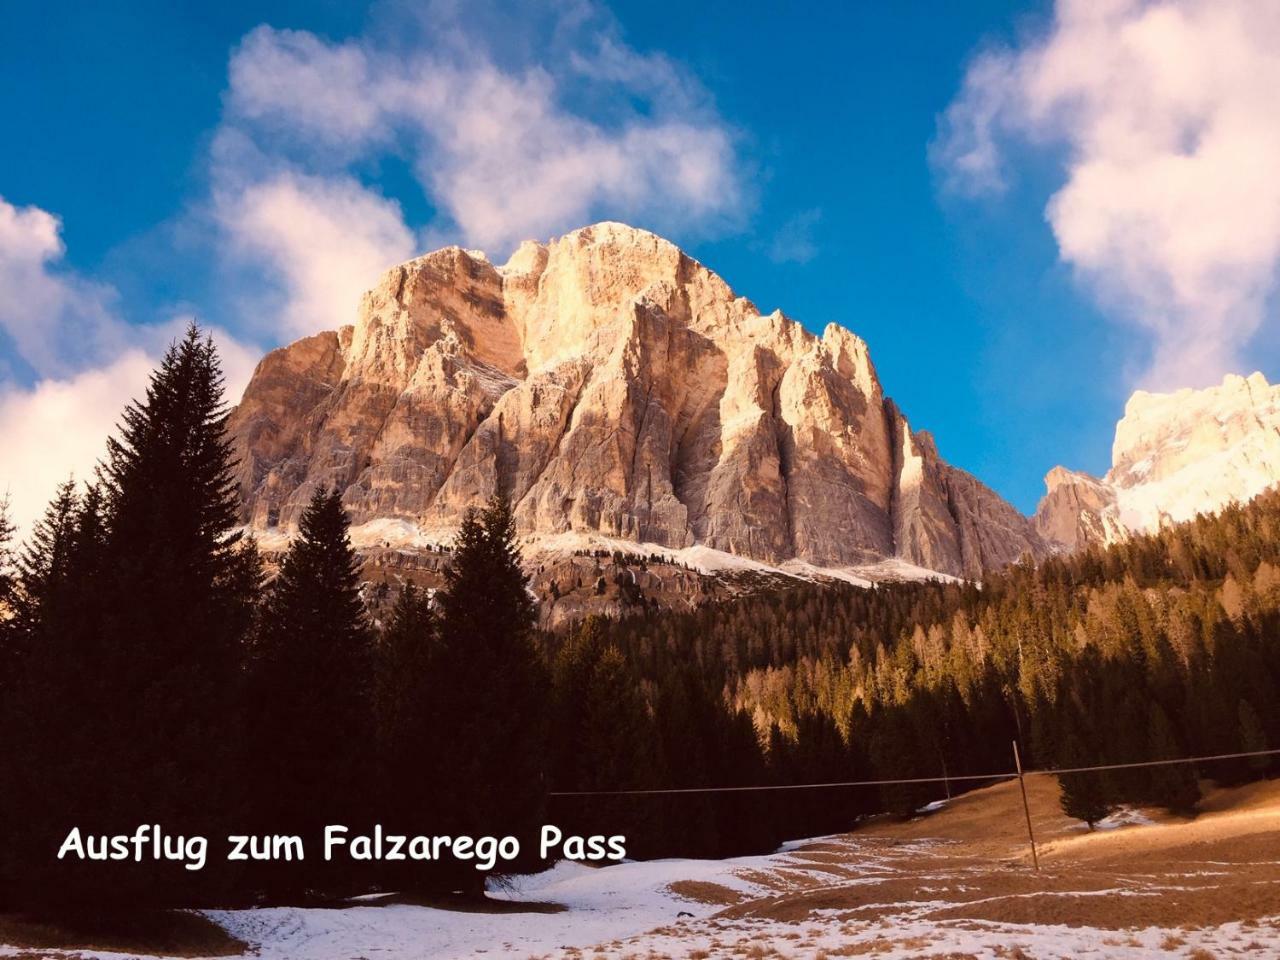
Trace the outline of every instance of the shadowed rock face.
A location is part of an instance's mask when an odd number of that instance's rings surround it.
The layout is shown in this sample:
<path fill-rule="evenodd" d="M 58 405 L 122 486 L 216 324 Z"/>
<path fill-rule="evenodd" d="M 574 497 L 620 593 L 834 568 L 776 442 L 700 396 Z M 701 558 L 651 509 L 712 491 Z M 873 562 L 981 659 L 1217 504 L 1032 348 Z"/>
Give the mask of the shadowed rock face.
<path fill-rule="evenodd" d="M 1136 532 L 1147 532 L 1249 499 L 1280 482 L 1280 386 L 1270 385 L 1260 372 L 1247 377 L 1228 375 L 1220 386 L 1162 394 L 1139 391 L 1132 395 L 1116 428 L 1111 470 L 1102 479 L 1057 467 L 1046 476 L 1047 493 L 1037 509 L 1035 521 L 1038 532 L 1053 545 L 1067 549 L 1119 541 Z"/>
<path fill-rule="evenodd" d="M 883 392 L 863 340 L 833 324 L 819 338 L 778 312 L 763 316 L 713 273 L 653 233 L 605 222 L 543 244 L 525 243 L 501 268 L 461 248 L 442 249 L 390 270 L 363 299 L 354 325 L 273 351 L 262 361 L 231 420 L 246 520 L 254 526 L 292 528 L 317 485 L 338 485 L 356 524 L 383 518 L 406 519 L 427 532 L 455 528 L 463 512 L 503 488 L 512 498 L 522 533 L 545 535 L 579 532 L 679 548 L 701 545 L 768 563 L 794 559 L 829 568 L 897 558 L 944 573 L 970 576 L 1045 549 L 1030 522 L 973 477 L 943 463 L 927 434 L 915 433 Z"/>

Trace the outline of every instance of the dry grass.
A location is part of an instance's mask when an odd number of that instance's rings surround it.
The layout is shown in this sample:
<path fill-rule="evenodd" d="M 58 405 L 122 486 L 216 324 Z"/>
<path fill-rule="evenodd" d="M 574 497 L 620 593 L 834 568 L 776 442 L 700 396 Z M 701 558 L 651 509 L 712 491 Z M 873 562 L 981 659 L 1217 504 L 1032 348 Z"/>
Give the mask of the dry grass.
<path fill-rule="evenodd" d="M 1155 824 L 1088 833 L 1058 811 L 1056 780 L 1040 777 L 1028 779 L 1028 792 L 1041 851 L 1041 872 L 1032 872 L 1017 782 L 1004 783 L 963 796 L 932 815 L 909 821 L 875 820 L 847 838 L 812 844 L 793 854 L 813 871 L 802 882 L 783 884 L 784 870 L 768 876 L 773 894 L 726 908 L 719 917 L 796 923 L 825 916 L 860 921 L 884 921 L 908 915 L 916 919 L 1072 926 L 1119 930 L 1147 927 L 1211 927 L 1234 921 L 1254 921 L 1280 912 L 1280 782 L 1263 782 L 1229 790 L 1209 789 L 1198 818 L 1188 821 L 1154 811 L 1143 811 Z M 845 872 L 860 882 L 839 882 Z M 923 846 L 921 840 L 944 841 Z"/>
<path fill-rule="evenodd" d="M 746 899 L 745 895 L 721 884 L 705 881 L 680 880 L 669 885 L 668 889 L 677 896 L 697 903 L 728 906 L 738 904 Z"/>

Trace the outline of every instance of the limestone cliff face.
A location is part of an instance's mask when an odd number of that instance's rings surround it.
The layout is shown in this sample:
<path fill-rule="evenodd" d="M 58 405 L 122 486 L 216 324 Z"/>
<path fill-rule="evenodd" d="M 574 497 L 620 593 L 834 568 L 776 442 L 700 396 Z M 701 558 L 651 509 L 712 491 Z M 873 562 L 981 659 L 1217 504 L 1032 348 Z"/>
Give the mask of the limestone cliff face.
<path fill-rule="evenodd" d="M 1109 484 L 1085 473 L 1055 467 L 1046 477 L 1047 494 L 1040 503 L 1035 518 L 1037 530 L 1046 540 L 1070 551 L 1095 543 L 1110 543 L 1123 538 L 1126 533 L 1116 513 L 1116 492 Z"/>
<path fill-rule="evenodd" d="M 885 396 L 863 341 L 836 324 L 817 337 L 777 311 L 764 316 L 713 273 L 653 233 L 604 222 L 544 244 L 526 243 L 500 268 L 476 253 L 450 247 L 395 267 L 364 297 L 354 326 L 297 342 L 264 358 L 231 421 L 247 521 L 259 528 L 291 528 L 317 485 L 341 487 L 355 525 L 397 519 L 438 540 L 455 528 L 463 512 L 501 488 L 512 497 L 521 531 L 536 538 L 579 533 L 681 549 L 701 546 L 771 564 L 794 560 L 821 567 L 852 567 L 895 558 L 939 572 L 971 576 L 1045 549 L 1031 523 L 974 478 L 942 462 L 929 436 L 911 430 L 905 418 Z"/>
<path fill-rule="evenodd" d="M 1280 481 L 1280 386 L 1271 386 L 1259 372 L 1247 377 L 1229 375 L 1220 386 L 1162 394 L 1138 391 L 1131 397 L 1116 430 L 1110 471 L 1100 479 L 1058 467 L 1046 477 L 1047 494 L 1037 509 L 1036 528 L 1046 540 L 1070 550 L 1092 543 L 1108 543 L 1217 510 L 1230 503 L 1248 500 Z"/>

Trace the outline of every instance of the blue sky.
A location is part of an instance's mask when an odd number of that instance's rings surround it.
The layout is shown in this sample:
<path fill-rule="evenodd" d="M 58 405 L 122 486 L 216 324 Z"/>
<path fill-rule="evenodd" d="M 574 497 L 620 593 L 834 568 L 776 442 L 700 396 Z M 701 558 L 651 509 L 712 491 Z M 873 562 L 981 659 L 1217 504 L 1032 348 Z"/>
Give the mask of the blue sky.
<path fill-rule="evenodd" d="M 98 443 L 102 414 L 184 316 L 195 315 L 225 334 L 237 377 L 260 350 L 337 322 L 332 304 L 390 260 L 452 241 L 505 255 L 519 236 L 545 237 L 596 219 L 623 219 L 668 235 L 766 311 L 778 307 L 816 331 L 833 319 L 866 338 L 886 389 L 917 427 L 933 431 L 943 455 L 1030 512 L 1054 464 L 1105 472 L 1114 424 L 1135 385 L 1205 385 L 1229 370 L 1278 372 L 1271 325 L 1276 226 L 1256 192 L 1223 201 L 1224 184 L 1253 183 L 1236 158 L 1274 146 L 1220 118 L 1266 107 L 1243 81 L 1207 82 L 1213 101 L 1172 92 L 1166 49 L 1185 67 L 1187 37 L 1214 36 L 1201 58 L 1274 65 L 1266 46 L 1199 22 L 1232 3 L 1116 1 L 1104 19 L 1069 3 L 852 3 L 799 7 L 779 3 L 367 4 L 316 1 L 9 5 L 0 68 L 0 110 L 7 133 L 0 168 L 0 394 L 0 426 L 62 472 L 84 460 L 70 417 Z M 459 85 L 482 92 L 460 102 L 451 91 Z M 1222 211 L 1221 230 L 1199 228 Z"/>

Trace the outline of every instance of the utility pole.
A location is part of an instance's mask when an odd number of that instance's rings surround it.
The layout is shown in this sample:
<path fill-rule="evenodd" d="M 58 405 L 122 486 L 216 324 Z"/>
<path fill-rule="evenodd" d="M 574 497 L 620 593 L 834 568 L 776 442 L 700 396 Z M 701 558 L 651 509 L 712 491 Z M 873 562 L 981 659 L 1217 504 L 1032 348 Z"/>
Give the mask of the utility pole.
<path fill-rule="evenodd" d="M 1014 756 L 1026 821 L 1034 869 L 1039 872 L 1038 858 L 1027 796 L 1017 739 L 1012 742 Z"/>

